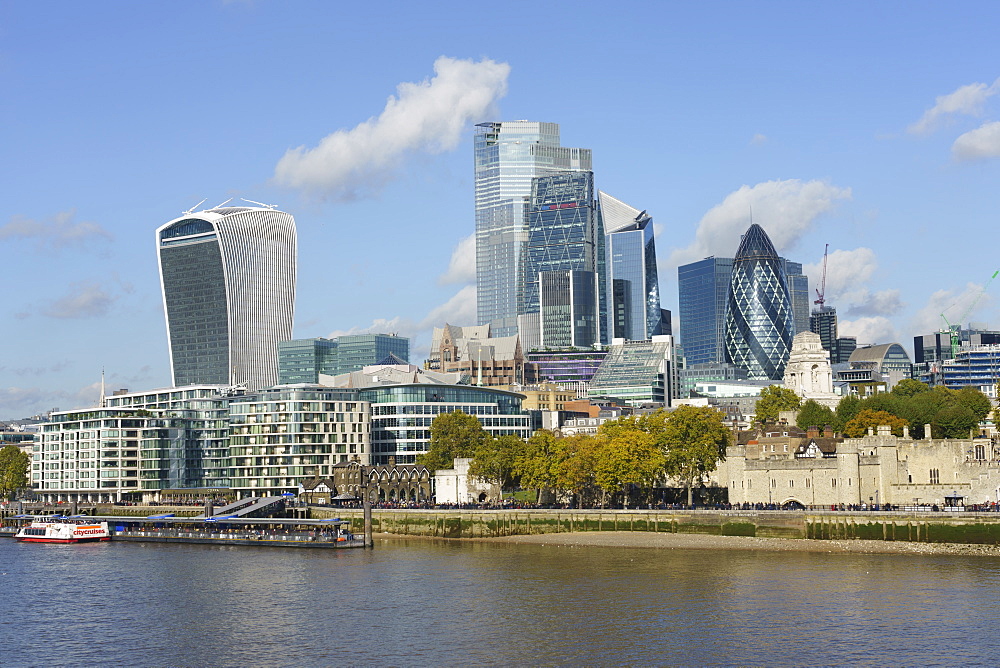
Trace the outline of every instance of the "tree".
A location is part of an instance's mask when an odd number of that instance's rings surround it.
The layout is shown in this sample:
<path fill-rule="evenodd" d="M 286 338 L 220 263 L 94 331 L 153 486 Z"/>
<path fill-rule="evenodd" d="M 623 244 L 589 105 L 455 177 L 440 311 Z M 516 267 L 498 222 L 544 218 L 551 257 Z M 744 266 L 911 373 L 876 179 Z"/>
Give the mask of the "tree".
<path fill-rule="evenodd" d="M 954 396 L 957 404 L 970 410 L 975 417 L 977 422 L 985 420 L 992 407 L 990 399 L 978 389 L 970 386 L 966 386 L 959 390 Z"/>
<path fill-rule="evenodd" d="M 8 498 L 17 490 L 28 486 L 28 472 L 31 460 L 29 455 L 18 447 L 13 445 L 7 445 L 0 449 L 0 497 Z"/>
<path fill-rule="evenodd" d="M 656 438 L 650 433 L 636 430 L 631 433 L 622 432 L 612 438 L 606 440 L 597 458 L 594 474 L 594 482 L 607 494 L 623 493 L 627 508 L 628 488 L 635 485 L 649 491 L 664 471 L 666 460 L 662 449 L 658 446 Z"/>
<path fill-rule="evenodd" d="M 908 378 L 904 378 L 897 383 L 891 391 L 891 394 L 903 398 L 909 398 L 917 394 L 930 390 L 930 387 L 926 384 L 917 380 Z"/>
<path fill-rule="evenodd" d="M 515 474 L 520 477 L 522 487 L 538 490 L 538 497 L 539 501 L 543 490 L 549 490 L 555 487 L 557 446 L 557 440 L 554 433 L 545 429 L 538 429 L 528 440 L 515 462 Z"/>
<path fill-rule="evenodd" d="M 828 425 L 833 425 L 836 417 L 832 409 L 826 406 L 821 405 L 814 400 L 810 399 L 805 401 L 798 413 L 796 419 L 796 425 L 801 429 L 807 429 L 812 426 L 820 427 L 821 428 Z"/>
<path fill-rule="evenodd" d="M 469 474 L 499 486 L 502 491 L 516 486 L 518 478 L 517 469 L 517 461 L 521 456 L 525 446 L 525 442 L 515 435 L 504 435 L 494 439 L 489 439 L 477 448 L 474 454 L 474 458 L 469 469 Z"/>
<path fill-rule="evenodd" d="M 687 490 L 687 499 L 688 507 L 692 505 L 694 483 L 713 470 L 725 457 L 725 449 L 730 439 L 730 430 L 723 425 L 723 413 L 709 407 L 679 406 L 669 415 L 664 428 L 663 441 L 666 447 L 665 471 L 669 475 L 677 478 L 683 482 Z"/>
<path fill-rule="evenodd" d="M 857 396 L 852 394 L 843 397 L 838 404 L 836 411 L 836 417 L 833 426 L 835 431 L 843 433 L 846 426 L 849 421 L 854 418 L 861 409 L 861 399 Z"/>
<path fill-rule="evenodd" d="M 851 420 L 845 425 L 844 435 L 850 438 L 858 438 L 866 435 L 868 428 L 872 428 L 876 434 L 878 426 L 890 426 L 893 434 L 897 436 L 902 436 L 902 429 L 907 426 L 907 422 L 901 418 L 884 411 L 877 411 L 869 409 L 863 409 Z"/>
<path fill-rule="evenodd" d="M 430 445 L 428 452 L 417 457 L 417 463 L 425 466 L 432 471 L 451 468 L 454 464 L 454 458 L 473 458 L 478 449 L 490 439 L 490 435 L 485 431 L 477 418 L 460 411 L 440 414 L 432 421 L 430 430 L 431 434 Z"/>
<path fill-rule="evenodd" d="M 939 428 L 944 438 L 969 438 L 971 431 L 977 426 L 979 421 L 971 409 L 956 402 L 945 406 L 935 415 L 934 422 L 935 426 Z"/>
<path fill-rule="evenodd" d="M 792 411 L 799 408 L 801 400 L 795 392 L 787 388 L 777 385 L 772 385 L 762 389 L 760 397 L 756 404 L 756 414 L 755 421 L 759 423 L 776 422 L 781 411 Z"/>
<path fill-rule="evenodd" d="M 603 436 L 577 434 L 555 440 L 553 444 L 552 487 L 572 494 L 578 501 L 578 507 L 583 507 L 583 501 L 596 486 L 595 473 L 598 461 L 603 454 L 607 441 Z"/>

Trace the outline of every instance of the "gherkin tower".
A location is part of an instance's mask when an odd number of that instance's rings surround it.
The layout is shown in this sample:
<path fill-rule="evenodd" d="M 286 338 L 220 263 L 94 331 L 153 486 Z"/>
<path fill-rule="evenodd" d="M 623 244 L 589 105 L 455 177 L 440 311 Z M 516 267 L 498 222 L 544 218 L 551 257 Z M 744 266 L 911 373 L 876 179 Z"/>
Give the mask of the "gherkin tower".
<path fill-rule="evenodd" d="M 787 280 L 777 253 L 765 231 L 758 224 L 752 224 L 742 239 L 734 261 L 729 293 L 725 332 L 726 360 L 736 366 L 746 369 L 751 379 L 782 380 L 794 335 L 794 322 Z"/>

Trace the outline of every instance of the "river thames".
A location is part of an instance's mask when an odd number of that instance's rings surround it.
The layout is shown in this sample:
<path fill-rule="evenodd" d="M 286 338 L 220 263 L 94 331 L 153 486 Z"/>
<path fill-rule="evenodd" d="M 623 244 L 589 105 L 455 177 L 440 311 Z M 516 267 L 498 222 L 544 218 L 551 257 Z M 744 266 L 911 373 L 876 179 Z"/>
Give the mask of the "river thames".
<path fill-rule="evenodd" d="M 1000 558 L 976 556 L 589 548 L 412 539 L 376 539 L 376 550 L 321 550 L 128 543 L 65 545 L 22 544 L 0 539 L 0 665 L 73 665 L 298 666 L 321 665 L 653 665 L 996 665 L 1000 651 L 995 615 L 1000 607 Z"/>

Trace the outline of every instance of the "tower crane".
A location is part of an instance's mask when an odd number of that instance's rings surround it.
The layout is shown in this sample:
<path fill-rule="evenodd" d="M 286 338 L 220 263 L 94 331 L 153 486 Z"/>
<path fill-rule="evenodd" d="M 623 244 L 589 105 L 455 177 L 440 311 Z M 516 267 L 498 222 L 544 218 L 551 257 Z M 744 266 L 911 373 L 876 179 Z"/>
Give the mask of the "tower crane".
<path fill-rule="evenodd" d="M 957 321 L 958 324 L 952 324 L 947 318 L 944 313 L 940 314 L 946 325 L 946 330 L 950 335 L 951 359 L 955 358 L 960 347 L 960 329 L 961 325 L 972 312 L 975 307 L 986 293 L 990 285 L 997 277 L 1000 273 L 1000 269 L 993 273 L 991 277 Z"/>
<path fill-rule="evenodd" d="M 819 305 L 821 311 L 823 309 L 825 302 L 825 289 L 827 273 L 828 252 L 829 244 L 826 244 L 825 247 L 823 261 L 822 275 L 820 287 L 816 289 L 817 299 L 813 302 Z"/>

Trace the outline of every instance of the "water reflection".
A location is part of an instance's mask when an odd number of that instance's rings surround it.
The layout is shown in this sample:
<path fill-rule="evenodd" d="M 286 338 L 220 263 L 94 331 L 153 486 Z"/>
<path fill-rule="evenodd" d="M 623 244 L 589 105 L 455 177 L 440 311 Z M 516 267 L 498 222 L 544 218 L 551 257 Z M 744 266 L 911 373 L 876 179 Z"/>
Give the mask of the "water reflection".
<path fill-rule="evenodd" d="M 897 664 L 993 664 L 1000 644 L 992 635 L 992 611 L 997 608 L 999 559 L 979 557 L 651 550 L 444 542 L 402 539 L 382 542 L 375 551 L 333 551 L 126 543 L 106 543 L 74 546 L 1 543 L 0 641 L 5 665 L 183 664 L 187 665 L 474 664 L 804 664 L 884 663 Z"/>

